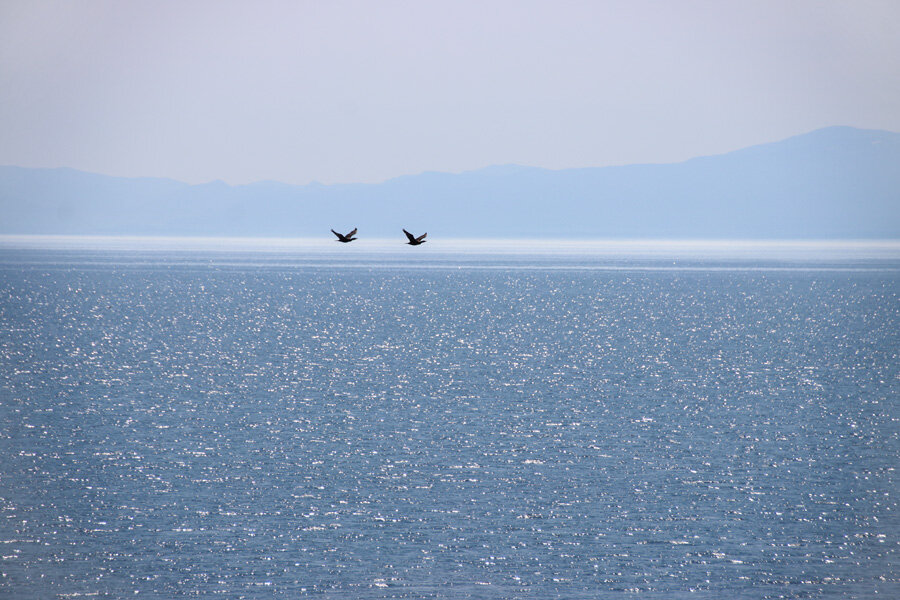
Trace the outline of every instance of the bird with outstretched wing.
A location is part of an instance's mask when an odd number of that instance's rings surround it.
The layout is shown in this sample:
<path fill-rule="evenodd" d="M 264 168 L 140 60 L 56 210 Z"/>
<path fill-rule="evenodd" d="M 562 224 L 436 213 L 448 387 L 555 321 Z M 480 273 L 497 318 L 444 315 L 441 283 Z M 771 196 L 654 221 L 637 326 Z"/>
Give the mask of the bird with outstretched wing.
<path fill-rule="evenodd" d="M 404 234 L 407 236 L 409 245 L 419 245 L 426 242 L 424 238 L 427 236 L 427 233 L 421 234 L 423 235 L 417 237 L 407 231 L 408 230 L 403 229 Z"/>
<path fill-rule="evenodd" d="M 337 232 L 332 229 L 331 230 L 338 238 L 336 241 L 344 243 L 348 243 L 358 238 L 353 237 L 357 232 L 357 228 L 354 228 L 353 230 L 345 235 Z"/>

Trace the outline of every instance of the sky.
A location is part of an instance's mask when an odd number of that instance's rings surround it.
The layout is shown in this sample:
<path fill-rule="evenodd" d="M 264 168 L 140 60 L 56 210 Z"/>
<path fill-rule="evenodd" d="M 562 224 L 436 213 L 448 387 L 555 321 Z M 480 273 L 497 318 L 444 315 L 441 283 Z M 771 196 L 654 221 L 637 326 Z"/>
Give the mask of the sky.
<path fill-rule="evenodd" d="M 834 125 L 900 131 L 900 1 L 822 0 L 348 1 L 239 2 L 175 0 L 0 0 L 0 164 L 30 167 L 67 167 L 117 176 L 171 178 L 191 183 L 221 180 L 233 184 L 272 180 L 296 184 L 374 182 L 425 171 L 459 172 L 500 164 L 518 164 L 556 169 L 638 163 L 666 163 L 739 149 Z"/>

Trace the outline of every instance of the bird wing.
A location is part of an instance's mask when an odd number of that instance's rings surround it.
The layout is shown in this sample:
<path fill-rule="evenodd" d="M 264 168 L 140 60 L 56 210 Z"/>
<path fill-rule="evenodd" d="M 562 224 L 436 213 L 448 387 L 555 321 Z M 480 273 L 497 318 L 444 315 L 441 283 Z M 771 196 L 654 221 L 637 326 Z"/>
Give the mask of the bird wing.
<path fill-rule="evenodd" d="M 416 241 L 420 242 L 424 240 L 424 239 L 427 235 L 427 232 L 416 238 Z"/>
<path fill-rule="evenodd" d="M 332 229 L 331 228 L 332 233 L 338 237 L 338 239 L 343 239 L 344 236 L 337 232 Z"/>
<path fill-rule="evenodd" d="M 354 236 L 357 232 L 357 228 L 355 228 L 345 236 L 348 237 L 348 238 Z"/>
<path fill-rule="evenodd" d="M 403 231 L 409 240 L 411 242 L 417 241 L 414 235 L 404 229 L 403 230 Z"/>

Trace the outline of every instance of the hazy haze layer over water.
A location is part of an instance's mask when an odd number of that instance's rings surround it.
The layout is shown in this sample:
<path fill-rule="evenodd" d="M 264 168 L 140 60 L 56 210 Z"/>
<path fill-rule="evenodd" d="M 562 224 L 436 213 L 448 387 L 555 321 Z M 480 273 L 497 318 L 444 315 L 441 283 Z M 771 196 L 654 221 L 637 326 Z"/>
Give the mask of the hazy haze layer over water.
<path fill-rule="evenodd" d="M 390 246 L 198 247 L 28 243 L 0 238 L 0 597 L 99 597 L 388 598 L 613 598 L 622 596 L 663 598 L 888 597 L 900 594 L 898 483 L 900 448 L 900 256 L 892 243 L 730 251 L 654 245 L 504 250 Z"/>

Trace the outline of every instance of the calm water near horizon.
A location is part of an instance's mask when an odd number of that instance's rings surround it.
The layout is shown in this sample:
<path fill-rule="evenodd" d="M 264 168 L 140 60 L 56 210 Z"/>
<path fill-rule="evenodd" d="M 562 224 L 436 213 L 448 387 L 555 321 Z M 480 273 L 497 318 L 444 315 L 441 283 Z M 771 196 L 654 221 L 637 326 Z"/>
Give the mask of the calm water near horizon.
<path fill-rule="evenodd" d="M 900 332 L 900 246 L 895 242 L 440 242 L 413 248 L 389 241 L 343 245 L 308 240 L 275 242 L 0 237 L 0 597 L 5 598 L 566 598 L 864 598 L 900 596 Z"/>

